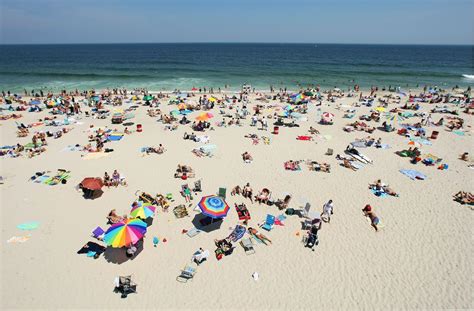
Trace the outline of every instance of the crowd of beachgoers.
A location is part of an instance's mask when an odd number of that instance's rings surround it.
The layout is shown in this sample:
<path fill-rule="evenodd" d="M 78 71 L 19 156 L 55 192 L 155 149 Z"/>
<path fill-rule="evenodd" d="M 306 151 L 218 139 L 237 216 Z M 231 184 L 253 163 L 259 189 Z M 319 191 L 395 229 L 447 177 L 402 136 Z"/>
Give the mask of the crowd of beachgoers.
<path fill-rule="evenodd" d="M 237 247 L 250 256 L 258 247 L 274 245 L 273 231 L 297 219 L 301 226 L 297 233 L 302 246 L 317 251 L 324 226 L 337 226 L 340 197 L 324 197 L 318 206 L 312 201 L 297 202 L 298 193 L 277 194 L 272 189 L 275 166 L 285 173 L 307 171 L 327 179 L 338 170 L 345 174 L 358 174 L 378 160 L 378 153 L 390 152 L 391 156 L 404 159 L 404 167 L 392 173 L 406 176 L 406 182 L 429 180 L 426 167 L 432 175 L 450 171 L 452 163 L 445 159 L 452 150 L 444 150 L 445 154 L 433 154 L 430 148 L 441 139 L 471 136 L 474 101 L 470 87 L 466 89 L 454 88 L 446 90 L 431 86 L 405 91 L 398 87 L 361 89 L 356 85 L 344 90 L 339 88 L 323 89 L 315 87 L 292 91 L 282 88 L 261 92 L 245 86 L 240 92 L 222 92 L 220 88 L 193 88 L 189 91 L 151 92 L 145 89 L 123 89 L 47 92 L 40 90 L 24 91 L 22 95 L 3 90 L 0 100 L 0 120 L 2 127 L 13 126 L 17 137 L 3 135 L 0 153 L 4 167 L 17 165 L 13 161 L 42 159 L 47 164 L 51 141 L 65 141 L 69 135 L 74 135 L 75 143 L 62 145 L 62 151 L 79 153 L 82 160 L 105 161 L 112 155 L 120 153 L 116 146 L 127 143 L 128 138 L 150 130 L 145 124 L 151 122 L 160 126 L 153 142 L 146 142 L 137 154 L 128 154 L 126 159 L 141 158 L 158 161 L 169 153 L 173 154 L 176 169 L 173 175 L 160 174 L 159 178 L 181 180 L 179 189 L 138 191 L 130 199 L 130 211 L 118 212 L 116 206 L 104 214 L 105 223 L 99 223 L 78 253 L 97 259 L 112 249 L 120 249 L 128 260 L 140 256 L 145 243 L 158 247 L 168 240 L 152 233 L 153 219 L 171 211 L 176 219 L 183 222 L 194 217 L 190 229 L 183 229 L 180 234 L 194 239 L 196 252 L 189 254 L 190 260 L 179 274 L 177 280 L 184 282 L 194 278 L 199 266 L 210 260 L 220 260 L 234 254 Z M 293 134 L 291 144 L 305 144 L 309 146 L 324 142 L 327 150 L 311 159 L 289 158 L 264 172 L 269 183 L 259 184 L 251 180 L 242 180 L 239 185 L 226 185 L 217 189 L 205 188 L 208 181 L 191 165 L 183 161 L 175 150 L 179 144 L 194 143 L 191 153 L 198 159 L 203 158 L 211 162 L 225 146 L 214 144 L 214 136 L 230 128 L 241 128 L 240 137 L 246 141 L 240 154 L 234 154 L 245 170 L 262 161 L 261 154 L 255 155 L 256 148 L 270 148 L 283 137 L 282 132 L 289 131 Z M 133 183 L 121 172 L 128 169 L 126 160 L 121 167 L 97 171 L 95 176 L 82 175 L 80 167 L 61 168 L 56 172 L 39 169 L 25 177 L 25 182 L 74 187 L 87 200 L 102 200 L 106 206 L 107 198 L 103 194 L 120 187 L 152 188 L 146 184 Z M 382 207 L 374 205 L 372 197 L 390 197 L 395 201 L 407 195 L 406 188 L 399 189 L 380 175 L 367 184 L 360 196 L 367 198 L 366 203 L 358 207 L 361 218 L 365 217 L 374 232 L 384 231 L 394 219 L 381 218 L 379 211 Z M 220 225 L 230 213 L 236 213 L 238 219 L 230 232 L 224 232 L 214 242 L 212 251 L 200 244 L 199 237 L 205 232 L 222 230 Z M 449 194 L 453 200 L 472 209 L 474 205 L 473 185 L 462 185 L 458 192 Z M 130 276 L 119 276 L 116 280 L 116 290 L 124 297 L 138 290 Z M 457 156 L 457 161 L 465 163 L 466 171 L 474 168 L 474 159 L 471 155 L 472 144 L 467 144 Z M 335 135 L 328 135 L 328 128 L 337 128 L 339 140 L 344 140 L 346 147 L 337 149 L 330 144 Z M 174 143 L 169 145 L 159 139 L 165 135 L 173 136 Z M 9 243 L 24 243 L 30 238 L 12 237 Z M 257 210 L 264 210 L 265 218 L 253 217 Z M 271 152 L 266 152 L 266 161 L 276 161 Z M 10 182 L 8 176 L 2 176 L 2 188 Z M 36 225 L 25 223 L 27 230 L 34 230 Z M 79 180 L 71 186 L 72 174 Z M 251 275 L 256 282 L 260 275 L 256 272 Z M 216 171 L 213 178 L 226 177 Z"/>

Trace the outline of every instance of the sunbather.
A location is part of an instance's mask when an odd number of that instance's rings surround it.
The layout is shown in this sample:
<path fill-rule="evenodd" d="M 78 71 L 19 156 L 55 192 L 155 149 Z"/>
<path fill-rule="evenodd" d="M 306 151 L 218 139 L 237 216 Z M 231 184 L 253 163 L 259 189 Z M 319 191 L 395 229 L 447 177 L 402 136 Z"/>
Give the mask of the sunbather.
<path fill-rule="evenodd" d="M 310 125 L 309 133 L 312 134 L 320 134 L 320 132 L 316 129 L 311 126 Z"/>
<path fill-rule="evenodd" d="M 378 225 L 380 224 L 380 220 L 379 219 L 374 212 L 372 207 L 368 204 L 361 210 L 363 211 L 365 216 L 370 218 L 371 222 L 371 224 L 374 228 L 377 232 L 378 230 Z"/>
<path fill-rule="evenodd" d="M 255 196 L 256 201 L 260 203 L 268 203 L 270 195 L 270 191 L 266 188 L 265 188 L 261 190 L 258 195 Z"/>
<path fill-rule="evenodd" d="M 459 159 L 465 161 L 469 161 L 469 153 L 467 152 L 465 152 L 461 155 L 460 155 Z"/>
<path fill-rule="evenodd" d="M 275 201 L 275 204 L 280 210 L 288 208 L 289 203 L 291 200 L 291 195 L 286 195 L 284 199 L 278 199 L 276 203 Z"/>
<path fill-rule="evenodd" d="M 453 196 L 455 200 L 463 204 L 467 204 L 471 205 L 474 204 L 474 195 L 469 192 L 460 191 Z"/>
<path fill-rule="evenodd" d="M 269 238 L 264 235 L 260 233 L 255 229 L 251 227 L 249 227 L 248 230 L 249 234 L 255 238 L 259 240 L 266 245 L 268 245 L 267 243 L 268 241 L 271 245 L 272 243 L 272 242 Z"/>
<path fill-rule="evenodd" d="M 231 192 L 231 196 L 239 195 L 243 192 L 242 191 L 241 187 L 237 185 L 237 186 L 234 187 Z"/>
<path fill-rule="evenodd" d="M 116 214 L 116 210 L 114 209 L 110 211 L 107 217 L 109 223 L 113 224 L 118 223 L 124 220 L 125 218 L 125 216 L 123 216 L 123 217 Z"/>
<path fill-rule="evenodd" d="M 162 211 L 167 212 L 170 205 L 170 204 L 166 198 L 162 195 L 161 194 L 157 194 L 156 199 L 157 204 L 162 207 Z"/>

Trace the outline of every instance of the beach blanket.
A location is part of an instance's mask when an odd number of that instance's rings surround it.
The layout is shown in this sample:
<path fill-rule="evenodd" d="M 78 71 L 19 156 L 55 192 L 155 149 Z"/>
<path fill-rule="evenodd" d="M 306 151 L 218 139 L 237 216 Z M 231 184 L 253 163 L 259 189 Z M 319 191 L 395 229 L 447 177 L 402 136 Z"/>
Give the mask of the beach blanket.
<path fill-rule="evenodd" d="M 365 142 L 361 141 L 355 141 L 350 143 L 353 147 L 360 148 L 366 148 L 367 146 Z"/>
<path fill-rule="evenodd" d="M 67 146 L 61 150 L 61 152 L 65 152 L 67 151 L 71 152 L 76 151 L 82 151 L 83 149 L 83 147 L 79 145 L 69 145 Z"/>
<path fill-rule="evenodd" d="M 432 142 L 426 139 L 425 139 L 418 137 L 417 137 L 410 138 L 410 141 L 417 142 L 423 145 L 432 145 Z"/>
<path fill-rule="evenodd" d="M 413 180 L 418 179 L 423 180 L 427 178 L 427 176 L 423 174 L 422 173 L 415 170 L 407 170 L 402 169 L 400 172 Z"/>

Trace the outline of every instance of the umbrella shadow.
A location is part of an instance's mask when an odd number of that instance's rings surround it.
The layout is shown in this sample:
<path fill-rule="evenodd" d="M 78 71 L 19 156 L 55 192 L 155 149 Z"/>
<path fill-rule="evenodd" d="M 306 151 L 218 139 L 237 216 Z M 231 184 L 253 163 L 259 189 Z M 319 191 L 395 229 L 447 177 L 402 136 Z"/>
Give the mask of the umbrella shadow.
<path fill-rule="evenodd" d="M 83 192 L 83 196 L 85 199 L 89 199 L 93 200 L 98 198 L 101 197 L 104 192 L 101 190 L 87 190 Z"/>
<path fill-rule="evenodd" d="M 201 231 L 207 232 L 207 233 L 220 229 L 221 225 L 222 225 L 223 219 L 213 219 L 210 217 L 206 216 L 202 214 L 196 214 L 193 220 L 192 219 L 192 224 L 198 229 Z"/>
<path fill-rule="evenodd" d="M 143 250 L 144 246 L 143 240 L 141 240 L 134 245 L 137 249 L 137 251 L 134 256 L 130 257 L 128 257 L 126 252 L 127 248 L 125 247 L 119 248 L 115 248 L 108 246 L 105 251 L 104 253 L 104 257 L 107 262 L 117 264 L 121 264 L 127 261 L 135 259 Z"/>

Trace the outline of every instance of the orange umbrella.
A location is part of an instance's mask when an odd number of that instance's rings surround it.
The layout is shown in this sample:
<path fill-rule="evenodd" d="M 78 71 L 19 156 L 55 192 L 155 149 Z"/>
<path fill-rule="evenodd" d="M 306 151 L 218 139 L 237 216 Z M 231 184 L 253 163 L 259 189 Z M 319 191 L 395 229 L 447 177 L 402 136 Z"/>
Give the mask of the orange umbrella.
<path fill-rule="evenodd" d="M 212 113 L 202 113 L 196 117 L 196 120 L 201 121 L 206 121 L 213 117 Z"/>
<path fill-rule="evenodd" d="M 182 103 L 178 105 L 178 109 L 181 110 L 185 110 L 187 108 L 186 104 Z"/>

